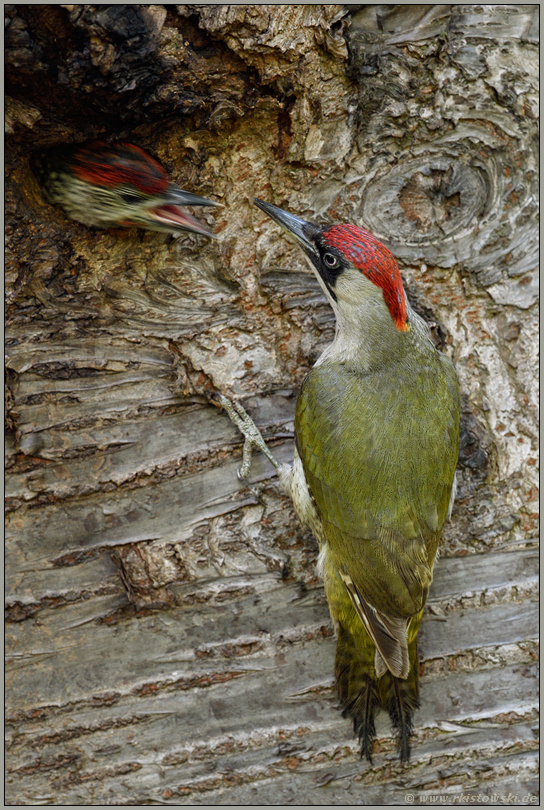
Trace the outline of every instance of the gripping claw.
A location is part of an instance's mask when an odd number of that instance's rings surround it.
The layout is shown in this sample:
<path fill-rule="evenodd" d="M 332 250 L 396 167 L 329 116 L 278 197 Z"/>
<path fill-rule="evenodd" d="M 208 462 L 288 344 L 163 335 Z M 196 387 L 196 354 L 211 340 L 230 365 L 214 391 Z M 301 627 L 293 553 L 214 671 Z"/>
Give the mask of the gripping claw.
<path fill-rule="evenodd" d="M 234 425 L 238 428 L 244 437 L 244 442 L 242 456 L 242 464 L 237 473 L 240 480 L 246 479 L 250 472 L 253 448 L 257 448 L 263 452 L 278 471 L 281 465 L 275 458 L 266 445 L 265 441 L 257 427 L 240 403 L 235 401 L 231 401 L 221 394 L 218 401 L 226 411 Z"/>

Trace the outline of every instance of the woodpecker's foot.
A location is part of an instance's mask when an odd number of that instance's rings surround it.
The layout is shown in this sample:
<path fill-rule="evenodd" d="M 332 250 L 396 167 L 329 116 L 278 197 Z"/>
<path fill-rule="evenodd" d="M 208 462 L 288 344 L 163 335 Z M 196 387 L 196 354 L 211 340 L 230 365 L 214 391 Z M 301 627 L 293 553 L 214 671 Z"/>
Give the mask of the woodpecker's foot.
<path fill-rule="evenodd" d="M 237 474 L 240 479 L 245 479 L 249 474 L 251 466 L 251 457 L 253 448 L 260 449 L 267 457 L 277 470 L 282 466 L 275 458 L 267 446 L 260 432 L 251 418 L 240 404 L 236 401 L 232 402 L 221 394 L 218 401 L 226 411 L 232 421 L 240 431 L 245 438 L 243 449 L 242 464 Z"/>

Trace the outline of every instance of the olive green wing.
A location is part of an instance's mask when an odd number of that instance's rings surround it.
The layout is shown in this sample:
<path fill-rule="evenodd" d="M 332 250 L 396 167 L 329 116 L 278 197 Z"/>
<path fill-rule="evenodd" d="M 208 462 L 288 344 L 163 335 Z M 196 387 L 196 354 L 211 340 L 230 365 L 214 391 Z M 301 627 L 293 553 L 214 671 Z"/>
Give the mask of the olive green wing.
<path fill-rule="evenodd" d="M 371 375 L 359 376 L 338 365 L 321 364 L 309 373 L 297 402 L 295 422 L 297 445 L 309 487 L 322 522 L 325 540 L 360 618 L 393 672 L 403 672 L 407 664 L 406 620 L 420 612 L 426 600 L 442 526 L 447 516 L 458 453 L 459 419 L 458 385 L 453 367 L 446 358 L 436 352 L 427 363 L 419 363 L 416 369 L 390 367 Z"/>

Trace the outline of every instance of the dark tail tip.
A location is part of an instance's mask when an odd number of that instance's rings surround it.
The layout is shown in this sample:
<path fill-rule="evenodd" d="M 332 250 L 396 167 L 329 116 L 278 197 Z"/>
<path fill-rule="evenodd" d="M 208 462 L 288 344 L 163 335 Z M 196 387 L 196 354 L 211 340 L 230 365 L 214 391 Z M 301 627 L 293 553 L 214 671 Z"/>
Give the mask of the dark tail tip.
<path fill-rule="evenodd" d="M 346 704 L 343 713 L 344 718 L 348 716 L 353 719 L 354 731 L 361 745 L 361 758 L 366 758 L 369 763 L 372 764 L 373 743 L 376 737 L 375 720 L 375 714 L 380 705 L 379 697 L 371 679 L 367 677 L 366 682 L 355 699 Z"/>
<path fill-rule="evenodd" d="M 419 706 L 417 691 L 409 680 L 405 681 L 389 675 L 390 685 L 387 691 L 387 698 L 386 707 L 389 713 L 392 725 L 397 741 L 397 748 L 400 760 L 403 765 L 409 762 L 411 750 L 411 738 L 413 734 L 413 715 Z"/>
<path fill-rule="evenodd" d="M 376 736 L 375 723 L 375 714 L 381 704 L 375 681 L 370 673 L 371 664 L 362 660 L 356 649 L 352 636 L 340 626 L 337 642 L 335 670 L 338 695 L 344 709 L 343 716 L 352 718 L 355 732 L 361 744 L 361 756 L 366 758 L 372 764 L 373 744 Z"/>
<path fill-rule="evenodd" d="M 407 679 L 401 679 L 394 676 L 388 671 L 380 677 L 376 679 L 374 663 L 374 645 L 356 647 L 353 636 L 340 625 L 338 633 L 335 665 L 336 683 L 339 697 L 344 710 L 342 715 L 353 719 L 355 733 L 358 737 L 361 745 L 361 757 L 365 758 L 372 764 L 373 745 L 376 737 L 375 718 L 377 710 L 382 707 L 388 711 L 397 742 L 398 752 L 401 763 L 406 764 L 410 758 L 411 739 L 413 734 L 413 716 L 419 705 L 418 665 L 417 660 L 417 645 L 413 642 L 410 648 L 410 671 Z"/>

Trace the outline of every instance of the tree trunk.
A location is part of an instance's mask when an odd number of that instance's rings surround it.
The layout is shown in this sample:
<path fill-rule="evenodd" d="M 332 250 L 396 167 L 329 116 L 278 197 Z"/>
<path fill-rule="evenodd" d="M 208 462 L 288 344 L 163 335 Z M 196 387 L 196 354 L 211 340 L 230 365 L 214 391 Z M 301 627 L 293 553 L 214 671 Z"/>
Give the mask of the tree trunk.
<path fill-rule="evenodd" d="M 536 803 L 536 567 L 537 139 L 538 5 L 301 5 L 7 5 L 7 292 L 8 395 L 7 686 L 7 804 L 105 805 L 202 804 L 337 805 L 437 803 L 440 794 L 458 803 Z M 294 402 L 306 373 L 333 336 L 334 317 L 300 251 L 251 202 L 257 196 L 312 220 L 356 222 L 386 242 L 398 260 L 412 305 L 431 323 L 437 344 L 456 364 L 464 400 L 457 503 L 447 528 L 420 637 L 421 701 L 410 768 L 399 766 L 388 723 L 381 717 L 373 767 L 360 759 L 351 726 L 338 710 L 333 687 L 334 637 L 323 588 L 315 573 L 317 543 L 298 522 L 267 460 L 257 453 L 248 482 L 237 481 L 242 437 L 210 399 L 217 390 L 242 400 L 281 461 L 292 458 Z M 179 186 L 225 204 L 197 213 L 218 235 L 217 241 L 128 230 L 100 231 L 72 222 L 42 199 L 27 162 L 34 148 L 95 138 L 129 139 L 159 157 Z"/>

